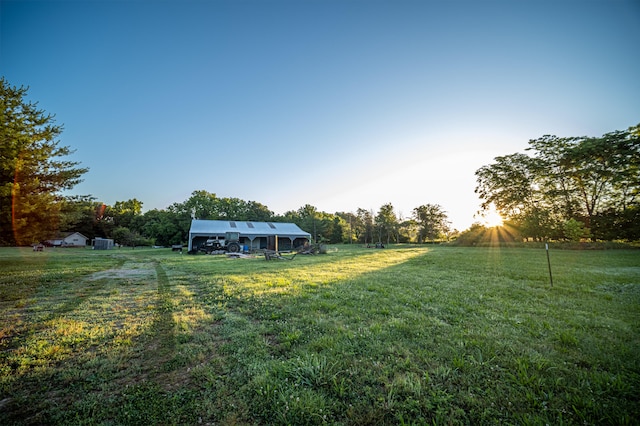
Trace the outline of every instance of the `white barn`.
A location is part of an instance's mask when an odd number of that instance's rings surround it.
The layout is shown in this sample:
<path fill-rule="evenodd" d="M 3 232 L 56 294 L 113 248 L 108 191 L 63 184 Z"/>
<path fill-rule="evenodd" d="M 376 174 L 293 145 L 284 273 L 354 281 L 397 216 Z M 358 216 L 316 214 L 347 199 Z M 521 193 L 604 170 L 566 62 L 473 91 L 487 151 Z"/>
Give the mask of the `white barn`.
<path fill-rule="evenodd" d="M 241 245 L 245 246 L 249 250 L 270 249 L 289 250 L 302 245 L 310 241 L 311 235 L 292 223 L 270 222 L 238 221 L 214 220 L 206 220 L 192 219 L 188 241 L 188 251 L 196 249 L 209 238 L 224 238 L 227 232 L 235 232 L 239 233 Z"/>

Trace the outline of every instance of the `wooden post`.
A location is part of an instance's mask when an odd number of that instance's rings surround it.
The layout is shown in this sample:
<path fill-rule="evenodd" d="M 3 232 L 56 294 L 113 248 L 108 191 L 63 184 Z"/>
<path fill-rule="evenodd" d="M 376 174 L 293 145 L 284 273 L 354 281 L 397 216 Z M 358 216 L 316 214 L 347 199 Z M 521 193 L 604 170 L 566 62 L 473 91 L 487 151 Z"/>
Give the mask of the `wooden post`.
<path fill-rule="evenodd" d="M 275 235 L 275 251 L 278 252 L 278 237 L 279 236 Z"/>

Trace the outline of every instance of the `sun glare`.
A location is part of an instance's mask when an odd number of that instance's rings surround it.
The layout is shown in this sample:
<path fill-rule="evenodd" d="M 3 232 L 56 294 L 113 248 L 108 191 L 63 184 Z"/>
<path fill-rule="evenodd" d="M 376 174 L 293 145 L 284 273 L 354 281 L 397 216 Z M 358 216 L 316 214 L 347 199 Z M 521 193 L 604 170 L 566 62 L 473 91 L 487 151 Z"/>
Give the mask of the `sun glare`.
<path fill-rule="evenodd" d="M 492 207 L 488 212 L 486 212 L 483 216 L 484 223 L 486 227 L 498 227 L 503 225 L 503 219 L 501 215 Z"/>

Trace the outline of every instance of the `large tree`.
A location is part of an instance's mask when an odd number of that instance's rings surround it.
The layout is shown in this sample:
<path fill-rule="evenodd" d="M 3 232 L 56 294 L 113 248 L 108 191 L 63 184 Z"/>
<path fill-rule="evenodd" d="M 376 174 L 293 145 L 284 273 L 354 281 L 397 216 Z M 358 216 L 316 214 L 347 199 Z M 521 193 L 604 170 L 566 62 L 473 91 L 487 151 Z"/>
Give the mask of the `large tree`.
<path fill-rule="evenodd" d="M 308 232 L 312 235 L 312 240 L 316 242 L 323 241 L 325 238 L 328 224 L 324 219 L 325 214 L 318 211 L 317 207 L 307 204 L 294 211 L 288 211 L 282 216 L 282 220 L 286 221 L 290 221 L 298 225 L 302 229 Z"/>
<path fill-rule="evenodd" d="M 418 238 L 419 242 L 424 242 L 428 240 L 433 240 L 446 237 L 446 236 L 449 231 L 449 223 L 447 214 L 441 206 L 437 204 L 426 204 L 421 206 L 414 208 L 413 213 L 414 218 L 419 227 Z"/>
<path fill-rule="evenodd" d="M 26 245 L 48 238 L 57 231 L 60 225 L 61 191 L 73 188 L 88 169 L 77 167 L 79 163 L 67 159 L 74 152 L 69 147 L 60 145 L 58 139 L 63 130 L 62 126 L 56 124 L 53 116 L 38 108 L 37 104 L 26 100 L 27 88 L 11 86 L 3 76 L 0 80 L 0 245 Z"/>
<path fill-rule="evenodd" d="M 608 133 L 600 137 L 568 137 L 546 136 L 530 141 L 528 150 L 533 155 L 515 154 L 496 158 L 494 163 L 476 170 L 477 182 L 476 190 L 483 202 L 483 209 L 493 204 L 501 215 L 517 226 L 525 237 L 542 238 L 572 238 L 566 231 L 574 221 L 581 221 L 594 237 L 600 239 L 639 239 L 636 223 L 640 206 L 638 195 L 640 191 L 640 126 L 635 126 L 627 130 Z"/>
<path fill-rule="evenodd" d="M 496 157 L 494 163 L 476 170 L 477 184 L 475 191 L 482 200 L 482 208 L 487 211 L 493 204 L 503 217 L 511 217 L 530 210 L 535 204 L 537 195 L 535 169 L 531 158 L 525 154 L 517 153 L 511 155 Z"/>
<path fill-rule="evenodd" d="M 156 245 L 162 245 L 167 246 L 182 243 L 188 239 L 180 225 L 179 217 L 170 211 L 153 209 L 147 212 L 143 216 L 143 224 L 141 230 L 141 234 L 146 237 L 153 239 Z"/>
<path fill-rule="evenodd" d="M 105 204 L 96 201 L 94 197 L 90 196 L 68 196 L 60 203 L 62 220 L 61 219 L 60 230 L 74 231 L 79 232 L 91 239 L 98 237 L 105 237 L 109 236 L 114 226 L 112 217 L 106 215 L 108 208 Z"/>
<path fill-rule="evenodd" d="M 362 208 L 358 208 L 356 212 L 356 226 L 357 240 L 366 244 L 373 242 L 374 238 L 374 219 L 373 212 Z"/>
<path fill-rule="evenodd" d="M 343 239 L 345 243 L 353 243 L 354 237 L 357 242 L 359 236 L 358 232 L 359 232 L 357 225 L 358 219 L 354 213 L 350 212 L 336 212 L 335 216 L 340 218 L 342 226 Z"/>
<path fill-rule="evenodd" d="M 379 242 L 383 242 L 384 237 L 386 237 L 386 243 L 389 244 L 392 239 L 397 240 L 398 237 L 397 232 L 399 224 L 398 219 L 394 211 L 393 205 L 391 203 L 387 203 L 382 205 L 374 219 L 375 224 L 378 234 Z"/>
<path fill-rule="evenodd" d="M 104 215 L 111 219 L 115 228 L 120 227 L 128 228 L 132 231 L 139 232 L 141 227 L 143 226 L 142 213 L 143 203 L 135 198 L 124 201 L 116 201 L 113 206 L 107 206 Z"/>
<path fill-rule="evenodd" d="M 189 199 L 182 203 L 175 203 L 171 208 L 174 212 L 182 214 L 189 218 L 216 220 L 260 221 L 267 221 L 273 219 L 273 213 L 264 205 L 258 202 L 252 201 L 245 201 L 238 198 L 230 197 L 219 198 L 215 193 L 211 193 L 205 190 L 193 191 Z"/>

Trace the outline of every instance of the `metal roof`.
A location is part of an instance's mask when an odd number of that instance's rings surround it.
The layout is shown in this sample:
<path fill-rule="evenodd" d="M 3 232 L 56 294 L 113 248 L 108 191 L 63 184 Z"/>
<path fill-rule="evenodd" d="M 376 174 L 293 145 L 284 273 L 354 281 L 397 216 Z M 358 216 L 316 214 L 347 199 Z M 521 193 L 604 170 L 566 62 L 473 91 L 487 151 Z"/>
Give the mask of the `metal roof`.
<path fill-rule="evenodd" d="M 193 219 L 191 225 L 189 233 L 190 239 L 194 236 L 222 235 L 227 232 L 239 232 L 241 236 L 252 238 L 277 235 L 282 237 L 299 238 L 311 238 L 310 234 L 302 230 L 295 223 L 269 222 L 237 221 L 213 220 L 207 220 Z"/>

